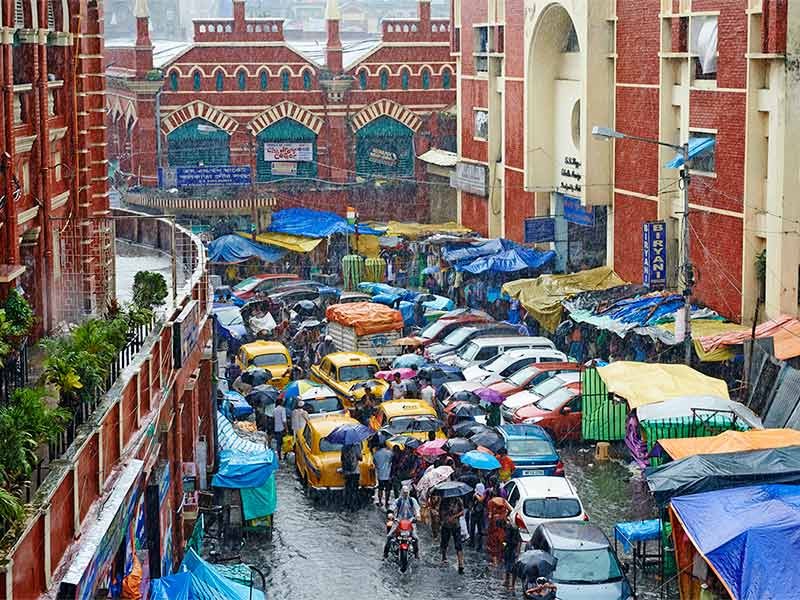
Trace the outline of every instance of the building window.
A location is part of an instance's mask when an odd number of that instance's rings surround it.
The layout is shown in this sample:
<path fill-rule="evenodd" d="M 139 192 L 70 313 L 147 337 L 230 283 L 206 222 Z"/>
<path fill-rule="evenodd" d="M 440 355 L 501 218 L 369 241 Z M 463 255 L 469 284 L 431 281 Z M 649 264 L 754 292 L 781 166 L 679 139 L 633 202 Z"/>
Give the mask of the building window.
<path fill-rule="evenodd" d="M 380 73 L 380 86 L 382 90 L 387 90 L 389 83 L 389 73 L 387 69 L 383 69 Z"/>
<path fill-rule="evenodd" d="M 172 71 L 169 76 L 170 89 L 173 91 L 177 91 L 178 89 L 179 82 L 178 81 L 178 76 L 177 72 L 173 71 Z"/>
<path fill-rule="evenodd" d="M 691 16 L 691 38 L 689 51 L 693 57 L 695 79 L 704 80 L 715 80 L 717 76 L 718 28 L 718 16 Z"/>
<path fill-rule="evenodd" d="M 285 70 L 281 72 L 281 86 L 283 91 L 289 91 L 290 86 L 289 71 Z"/>
<path fill-rule="evenodd" d="M 575 29 L 574 24 L 570 23 L 570 28 L 565 40 L 562 51 L 564 53 L 576 53 L 580 52 L 579 42 L 576 30 Z"/>
<path fill-rule="evenodd" d="M 460 27 L 454 27 L 451 42 L 451 53 L 460 53 L 461 50 L 460 39 L 461 30 Z"/>
<path fill-rule="evenodd" d="M 193 88 L 196 92 L 201 90 L 201 76 L 199 71 L 195 71 L 193 75 Z"/>
<path fill-rule="evenodd" d="M 428 69 L 424 69 L 422 73 L 422 85 L 423 89 L 427 89 L 426 90 L 430 88 L 430 72 Z"/>
<path fill-rule="evenodd" d="M 221 92 L 224 90 L 224 76 L 222 72 L 218 71 L 215 77 L 215 85 L 216 91 Z"/>
<path fill-rule="evenodd" d="M 690 166 L 690 170 L 695 172 L 712 174 L 716 172 L 715 157 L 717 147 L 716 140 L 717 136 L 713 133 L 699 132 L 692 132 L 690 135 L 691 139 L 698 139 L 709 138 L 715 141 L 714 145 L 709 149 L 691 159 Z"/>
<path fill-rule="evenodd" d="M 477 72 L 488 72 L 489 35 L 489 28 L 485 26 L 474 28 L 474 56 L 475 68 Z"/>
<path fill-rule="evenodd" d="M 363 90 L 367 89 L 368 83 L 368 75 L 366 70 L 361 70 L 359 73 L 359 84 L 361 89 Z"/>
<path fill-rule="evenodd" d="M 484 109 L 476 109 L 474 112 L 474 139 L 487 140 L 488 138 L 488 111 Z"/>
<path fill-rule="evenodd" d="M 305 90 L 310 90 L 312 86 L 312 80 L 311 73 L 307 70 L 303 72 L 303 86 Z"/>
<path fill-rule="evenodd" d="M 452 77 L 450 69 L 444 69 L 442 76 L 442 85 L 444 89 L 450 89 L 452 84 L 451 83 L 451 77 Z"/>
<path fill-rule="evenodd" d="M 264 91 L 268 89 L 268 75 L 266 71 L 262 71 L 260 74 L 260 79 L 259 77 L 261 91 Z"/>
<path fill-rule="evenodd" d="M 237 77 L 237 81 L 239 90 L 246 90 L 247 76 L 246 72 L 243 69 L 238 72 Z"/>
<path fill-rule="evenodd" d="M 401 86 L 403 90 L 407 90 L 409 87 L 409 71 L 406 69 L 404 69 L 401 74 Z"/>

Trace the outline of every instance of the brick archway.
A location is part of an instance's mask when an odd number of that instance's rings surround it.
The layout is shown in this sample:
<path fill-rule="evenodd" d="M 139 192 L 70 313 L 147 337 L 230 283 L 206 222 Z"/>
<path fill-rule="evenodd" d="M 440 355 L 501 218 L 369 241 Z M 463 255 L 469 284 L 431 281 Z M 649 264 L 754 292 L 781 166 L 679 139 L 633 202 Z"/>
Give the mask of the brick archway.
<path fill-rule="evenodd" d="M 322 128 L 324 122 L 323 119 L 306 109 L 292 102 L 284 101 L 267 109 L 252 119 L 248 126 L 253 135 L 257 135 L 271 125 L 285 118 L 289 118 L 297 122 L 306 127 L 318 135 Z"/>
<path fill-rule="evenodd" d="M 404 106 L 388 99 L 383 99 L 367 106 L 362 109 L 352 117 L 352 127 L 355 132 L 382 116 L 386 116 L 396 120 L 415 132 L 420 128 L 422 121 L 419 116 Z"/>
<path fill-rule="evenodd" d="M 235 132 L 239 125 L 237 121 L 232 117 L 224 112 L 201 101 L 196 100 L 177 109 L 164 118 L 162 122 L 161 128 L 164 133 L 168 134 L 182 125 L 196 118 L 204 119 L 231 135 Z"/>

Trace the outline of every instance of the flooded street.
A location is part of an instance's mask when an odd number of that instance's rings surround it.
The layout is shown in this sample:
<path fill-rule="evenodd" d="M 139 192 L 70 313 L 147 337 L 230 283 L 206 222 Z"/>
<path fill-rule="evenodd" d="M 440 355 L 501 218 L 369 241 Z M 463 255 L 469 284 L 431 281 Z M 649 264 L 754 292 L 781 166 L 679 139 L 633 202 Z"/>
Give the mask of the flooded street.
<path fill-rule="evenodd" d="M 451 545 L 448 565 L 442 565 L 439 558 L 438 542 L 433 542 L 428 525 L 420 524 L 420 561 L 415 562 L 410 573 L 401 576 L 394 565 L 381 560 L 383 541 L 383 513 L 374 505 L 366 506 L 356 513 L 344 513 L 320 502 L 314 503 L 308 499 L 294 473 L 292 458 L 282 464 L 277 476 L 278 504 L 273 541 L 249 540 L 242 549 L 242 559 L 262 569 L 267 575 L 267 594 L 272 599 L 317 600 L 326 598 L 387 600 L 399 598 L 480 600 L 513 597 L 502 588 L 503 566 L 492 567 L 485 552 L 477 552 L 465 547 L 466 575 L 458 576 L 454 552 Z M 640 485 L 623 464 L 613 461 L 594 465 L 594 449 L 566 448 L 561 449 L 568 476 L 577 486 L 592 521 L 600 526 L 611 537 L 614 522 L 648 517 L 653 514 L 649 502 Z M 651 580 L 639 586 L 639 598 L 658 598 L 657 583 Z M 518 587 L 516 597 L 522 597 Z"/>

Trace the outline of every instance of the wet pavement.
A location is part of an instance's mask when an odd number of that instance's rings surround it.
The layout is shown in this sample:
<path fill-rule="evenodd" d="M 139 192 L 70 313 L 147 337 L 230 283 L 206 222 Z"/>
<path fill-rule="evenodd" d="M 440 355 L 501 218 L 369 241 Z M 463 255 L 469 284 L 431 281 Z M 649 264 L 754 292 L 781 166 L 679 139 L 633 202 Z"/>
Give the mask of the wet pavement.
<path fill-rule="evenodd" d="M 273 542 L 257 539 L 247 541 L 242 549 L 242 559 L 268 572 L 267 589 L 269 599 L 318 600 L 327 598 L 341 600 L 413 598 L 419 600 L 513 598 L 502 586 L 503 574 L 502 567 L 492 567 L 486 554 L 465 549 L 466 573 L 458 576 L 454 552 L 451 547 L 449 564 L 441 565 L 437 544 L 432 541 L 429 528 L 423 524 L 419 526 L 421 559 L 415 562 L 409 573 L 401 575 L 394 565 L 381 561 L 383 541 L 383 513 L 371 504 L 354 513 L 344 513 L 333 507 L 308 499 L 294 473 L 292 455 L 277 473 L 278 501 Z M 654 513 L 651 502 L 638 478 L 634 478 L 624 463 L 616 461 L 595 463 L 593 448 L 574 446 L 562 448 L 562 456 L 569 477 L 576 485 L 593 523 L 599 525 L 610 537 L 615 522 L 652 517 Z M 651 576 L 639 589 L 639 598 L 658 599 L 658 585 Z M 518 588 L 516 598 L 522 597 Z"/>

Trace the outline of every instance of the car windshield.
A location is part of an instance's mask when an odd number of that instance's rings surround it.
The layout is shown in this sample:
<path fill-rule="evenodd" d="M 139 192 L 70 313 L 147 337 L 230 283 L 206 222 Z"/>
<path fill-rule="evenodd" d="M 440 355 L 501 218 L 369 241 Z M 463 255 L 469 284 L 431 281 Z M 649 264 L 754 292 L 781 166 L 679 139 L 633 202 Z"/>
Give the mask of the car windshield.
<path fill-rule="evenodd" d="M 457 347 L 462 345 L 474 331 L 472 328 L 459 328 L 447 335 L 442 341 L 442 343 L 450 346 Z"/>
<path fill-rule="evenodd" d="M 465 345 L 456 352 L 457 356 L 466 360 L 471 360 L 479 352 L 480 348 L 478 344 L 474 342 L 470 342 Z"/>
<path fill-rule="evenodd" d="M 575 498 L 532 498 L 524 501 L 523 506 L 523 513 L 528 517 L 540 519 L 555 519 L 570 518 L 579 516 L 582 512 L 580 504 Z"/>
<path fill-rule="evenodd" d="M 285 355 L 278 353 L 272 354 L 264 354 L 255 356 L 250 363 L 251 366 L 264 367 L 276 365 L 286 365 L 288 361 Z"/>
<path fill-rule="evenodd" d="M 233 287 L 233 290 L 238 291 L 248 291 L 254 287 L 261 280 L 255 277 L 251 277 L 241 281 Z"/>
<path fill-rule="evenodd" d="M 341 452 L 342 444 L 335 444 L 328 441 L 324 438 L 321 438 L 319 444 L 320 448 L 320 452 L 324 453 L 325 452 Z"/>
<path fill-rule="evenodd" d="M 610 548 L 589 550 L 562 550 L 554 549 L 552 553 L 557 560 L 557 567 L 553 574 L 553 579 L 556 583 L 573 584 L 597 584 L 620 581 L 622 576 L 618 563 Z"/>
<path fill-rule="evenodd" d="M 523 439 L 521 440 L 509 440 L 507 443 L 507 449 L 509 454 L 515 456 L 533 457 L 538 456 L 549 456 L 555 453 L 553 446 L 548 440 L 536 439 Z"/>
<path fill-rule="evenodd" d="M 503 354 L 499 354 L 484 361 L 479 364 L 480 368 L 489 372 L 496 373 L 502 370 L 508 363 L 514 361 L 509 361 L 507 355 Z"/>
<path fill-rule="evenodd" d="M 393 434 L 397 434 L 409 432 L 425 432 L 436 431 L 440 428 L 438 420 L 432 417 L 422 416 L 402 416 L 391 419 L 386 427 L 389 432 Z"/>
<path fill-rule="evenodd" d="M 562 379 L 558 377 L 553 377 L 533 387 L 532 386 L 532 391 L 542 397 L 546 396 L 564 386 L 566 382 Z"/>
<path fill-rule="evenodd" d="M 429 325 L 420 333 L 420 337 L 424 339 L 434 339 L 443 330 L 449 325 L 446 321 L 435 321 Z"/>
<path fill-rule="evenodd" d="M 215 312 L 215 315 L 220 324 L 226 327 L 229 327 L 237 325 L 244 325 L 240 311 L 237 309 L 227 309 Z"/>
<path fill-rule="evenodd" d="M 331 397 L 327 398 L 323 398 L 314 400 L 305 400 L 303 408 L 310 414 L 317 414 L 333 412 L 341 410 L 343 407 L 341 401 L 338 397 Z"/>
<path fill-rule="evenodd" d="M 339 367 L 339 372 L 338 379 L 343 382 L 368 380 L 374 378 L 377 368 L 373 365 L 355 365 L 351 366 Z"/>
<path fill-rule="evenodd" d="M 539 373 L 539 369 L 535 366 L 529 366 L 517 371 L 507 378 L 507 381 L 513 385 L 519 387 L 523 385 Z"/>
<path fill-rule="evenodd" d="M 538 400 L 534 403 L 537 407 L 543 410 L 552 411 L 557 409 L 575 395 L 575 391 L 568 388 L 561 388 L 553 393 Z"/>

